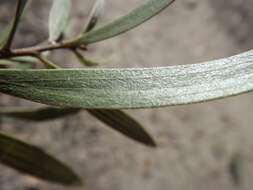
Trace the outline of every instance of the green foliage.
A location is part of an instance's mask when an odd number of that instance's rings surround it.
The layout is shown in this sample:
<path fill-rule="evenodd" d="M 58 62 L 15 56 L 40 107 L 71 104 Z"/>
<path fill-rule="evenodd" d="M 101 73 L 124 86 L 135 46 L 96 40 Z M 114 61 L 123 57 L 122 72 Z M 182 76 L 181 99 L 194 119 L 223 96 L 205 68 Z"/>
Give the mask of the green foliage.
<path fill-rule="evenodd" d="M 80 184 L 81 183 L 78 176 L 70 169 L 59 161 L 54 158 L 35 146 L 32 146 L 21 141 L 8 136 L 4 134 L 0 133 L 0 161 L 5 164 L 18 170 L 22 172 L 26 172 L 27 173 L 48 181 L 56 182 L 68 185 Z"/>
<path fill-rule="evenodd" d="M 72 39 L 64 39 L 64 34 L 68 24 L 71 6 L 74 1 L 68 0 L 54 0 L 52 6 L 49 17 L 49 37 L 48 41 L 37 46 L 18 49 L 11 49 L 12 43 L 26 5 L 29 0 L 17 0 L 17 7 L 14 17 L 4 30 L 0 32 L 0 66 L 5 68 L 0 69 L 0 92 L 33 101 L 56 107 L 30 108 L 11 107 L 1 109 L 0 117 L 10 117 L 39 122 L 60 118 L 64 116 L 78 113 L 83 109 L 113 129 L 136 141 L 155 148 L 155 142 L 145 129 L 131 117 L 119 109 L 148 108 L 186 104 L 206 101 L 252 91 L 253 87 L 253 50 L 236 56 L 206 63 L 158 68 L 122 69 L 64 69 L 49 59 L 48 55 L 54 50 L 68 50 L 74 53 L 78 61 L 87 67 L 99 64 L 87 59 L 83 53 L 88 50 L 87 45 L 117 36 L 134 28 L 156 15 L 173 3 L 176 0 L 149 0 L 126 15 L 100 27 L 96 27 L 101 16 L 105 0 L 96 0 L 84 27 L 80 34 Z M 78 183 L 79 179 L 73 171 L 38 148 L 7 136 L 0 133 L 0 162 L 20 171 L 47 180 L 70 185 Z M 30 69 L 41 63 L 47 69 Z M 41 161 L 39 158 L 43 158 L 43 165 Z"/>
<path fill-rule="evenodd" d="M 176 0 L 148 0 L 147 3 L 137 8 L 131 12 L 127 15 L 120 18 L 102 27 L 85 34 L 83 34 L 75 41 L 80 43 L 89 44 L 104 40 L 119 35 L 132 29 L 136 27 L 154 16 L 173 3 Z"/>

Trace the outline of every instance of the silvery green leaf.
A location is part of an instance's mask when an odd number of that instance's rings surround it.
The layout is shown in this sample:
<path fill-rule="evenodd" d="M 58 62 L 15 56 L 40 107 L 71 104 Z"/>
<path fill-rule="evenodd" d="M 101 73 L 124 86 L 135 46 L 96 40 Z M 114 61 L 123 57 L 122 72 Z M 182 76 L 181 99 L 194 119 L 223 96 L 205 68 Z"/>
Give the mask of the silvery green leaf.
<path fill-rule="evenodd" d="M 71 0 L 53 0 L 53 3 L 52 8 L 50 12 L 49 21 L 49 40 L 50 42 L 54 42 L 58 41 L 61 36 L 63 35 L 68 24 L 70 14 L 71 4 Z"/>
<path fill-rule="evenodd" d="M 145 108 L 169 106 L 201 102 L 245 93 L 253 90 L 253 50 L 231 57 L 199 64 L 149 68 L 119 69 L 68 69 L 46 70 L 26 70 L 22 71 L 13 69 L 9 70 L 4 69 L 0 69 L 0 92 L 41 103 L 56 106 L 92 109 L 113 109 L 136 108 Z"/>

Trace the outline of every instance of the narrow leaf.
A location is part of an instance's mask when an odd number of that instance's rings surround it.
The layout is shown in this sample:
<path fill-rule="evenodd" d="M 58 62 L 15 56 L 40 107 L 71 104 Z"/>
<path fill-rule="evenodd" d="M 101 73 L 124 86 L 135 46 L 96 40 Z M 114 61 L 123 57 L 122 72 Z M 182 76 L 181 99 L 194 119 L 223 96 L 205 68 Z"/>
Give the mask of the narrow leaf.
<path fill-rule="evenodd" d="M 20 63 L 29 63 L 33 64 L 38 62 L 38 59 L 34 57 L 28 56 L 25 56 L 21 57 L 17 57 L 11 58 L 11 62 L 12 61 Z"/>
<path fill-rule="evenodd" d="M 121 69 L 68 69 L 46 70 L 30 70 L 0 69 L 0 92 L 38 102 L 50 105 L 64 107 L 72 107 L 90 109 L 113 109 L 136 108 L 145 108 L 178 105 L 201 102 L 248 92 L 253 90 L 253 51 L 249 51 L 232 57 L 200 64 L 172 66 L 167 67 L 147 68 Z"/>
<path fill-rule="evenodd" d="M 156 146 L 155 142 L 152 138 L 140 124 L 128 115 L 125 113 L 119 110 L 87 110 L 89 113 L 98 119 L 106 124 L 111 128 L 138 142 L 142 143 L 149 146 L 154 147 Z"/>
<path fill-rule="evenodd" d="M 120 18 L 102 27 L 97 29 L 81 35 L 82 36 L 77 39 L 77 42 L 85 44 L 89 44 L 104 40 L 110 38 L 111 38 L 120 34 L 128 31 L 134 28 L 148 20 L 156 15 L 173 3 L 176 0 L 148 0 L 146 3 L 139 7 L 134 10 L 127 15 Z"/>
<path fill-rule="evenodd" d="M 90 14 L 88 18 L 88 21 L 84 31 L 85 33 L 91 31 L 96 25 L 98 21 L 102 15 L 105 4 L 105 0 L 96 0 Z"/>
<path fill-rule="evenodd" d="M 52 8 L 50 12 L 49 21 L 49 41 L 54 42 L 58 41 L 61 36 L 63 35 L 68 24 L 69 16 L 70 16 L 71 0 L 54 0 L 53 3 Z"/>
<path fill-rule="evenodd" d="M 138 122 L 122 111 L 118 110 L 86 110 L 91 114 L 106 124 L 113 129 L 127 136 L 132 139 L 142 143 L 149 146 L 155 146 L 155 142 L 152 138 Z M 50 107 L 42 108 L 33 108 L 12 107 L 8 108 L 4 108 L 0 110 L 0 116 L 4 116 L 21 119 L 31 121 L 44 121 L 61 118 L 65 116 L 74 114 L 79 112 L 82 109 L 62 108 L 54 108 Z"/>
<path fill-rule="evenodd" d="M 12 43 L 13 40 L 18 27 L 18 25 L 19 23 L 26 5 L 28 2 L 28 0 L 18 0 L 15 16 L 11 23 L 8 25 L 1 35 L 0 46 L 1 49 L 9 49 L 11 47 Z"/>
<path fill-rule="evenodd" d="M 0 65 L 3 66 L 10 66 L 14 64 L 16 64 L 11 61 L 7 60 L 2 59 L 4 60 L 0 60 Z"/>
<path fill-rule="evenodd" d="M 7 59 L 4 59 L 0 60 L 0 67 L 8 68 L 12 68 L 25 69 L 30 69 L 32 68 L 32 64 L 30 63 L 22 63 L 12 59 L 6 60 Z"/>
<path fill-rule="evenodd" d="M 0 116 L 4 116 L 17 118 L 30 121 L 45 121 L 55 119 L 57 119 L 65 116 L 74 114 L 79 112 L 80 110 L 81 109 L 76 109 L 68 108 L 64 109 L 60 108 L 54 108 L 50 107 L 44 108 L 25 108 L 11 107 L 9 108 L 2 108 L 0 111 Z"/>
<path fill-rule="evenodd" d="M 69 168 L 57 160 L 40 149 L 34 146 L 25 143 L 21 141 L 0 133 L 0 162 L 21 172 L 46 180 L 58 183 L 69 185 L 79 184 L 80 181 L 77 175 Z"/>

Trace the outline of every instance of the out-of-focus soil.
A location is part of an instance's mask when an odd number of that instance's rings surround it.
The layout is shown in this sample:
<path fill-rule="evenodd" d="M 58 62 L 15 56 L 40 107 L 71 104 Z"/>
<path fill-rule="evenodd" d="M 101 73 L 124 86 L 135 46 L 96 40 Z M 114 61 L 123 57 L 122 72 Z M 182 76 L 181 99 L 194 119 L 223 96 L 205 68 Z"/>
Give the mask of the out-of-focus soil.
<path fill-rule="evenodd" d="M 136 110 L 128 112 L 145 125 L 146 129 L 153 135 L 160 146 L 156 149 L 151 149 L 135 143 L 111 130 L 85 112 L 59 120 L 41 123 L 29 123 L 18 121 L 4 120 L 1 124 L 1 130 L 44 148 L 48 152 L 72 166 L 86 183 L 84 187 L 72 187 L 68 188 L 39 181 L 31 177 L 23 176 L 4 166 L 0 166 L 0 190 L 26 190 L 30 189 L 47 190 L 81 189 L 98 190 L 126 190 L 130 189 L 161 190 L 169 189 L 176 190 L 231 190 L 236 189 L 251 190 L 253 185 L 253 131 L 252 127 L 253 93 L 207 103 L 151 110 Z M 119 37 L 91 46 L 90 51 L 87 56 L 103 62 L 103 67 L 140 67 L 163 66 L 200 62 L 232 55 L 252 48 L 253 19 L 252 0 L 178 0 L 174 5 L 152 20 L 136 29 Z M 29 12 L 19 32 L 17 39 L 17 46 L 34 43 L 46 39 L 47 35 L 46 22 L 50 1 L 35 0 L 32 6 L 33 11 Z M 102 22 L 107 22 L 127 12 L 140 4 L 142 0 L 133 0 L 121 1 L 108 1 L 106 15 Z M 75 29 L 69 30 L 70 34 L 82 28 L 92 1 L 74 0 L 73 14 L 75 17 L 70 24 Z M 53 57 L 63 66 L 68 67 L 72 65 L 80 67 L 71 54 L 66 53 L 62 54 L 59 53 Z M 13 7 L 9 5 L 15 1 L 0 0 L 0 12 L 2 23 L 6 22 Z M 241 159 L 238 166 L 239 170 L 239 178 L 236 184 L 230 173 L 230 167 L 235 155 L 239 155 Z M 26 101 L 20 101 L 1 95 L 1 105 L 16 104 L 20 105 L 33 104 Z"/>

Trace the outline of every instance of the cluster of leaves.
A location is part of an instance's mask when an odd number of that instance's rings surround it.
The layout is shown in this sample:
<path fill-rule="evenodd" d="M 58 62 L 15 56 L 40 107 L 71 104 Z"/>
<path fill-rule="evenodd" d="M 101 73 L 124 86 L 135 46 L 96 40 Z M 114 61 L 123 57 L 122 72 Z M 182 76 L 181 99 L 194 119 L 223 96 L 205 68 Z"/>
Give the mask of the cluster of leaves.
<path fill-rule="evenodd" d="M 7 68 L 0 69 L 0 92 L 51 106 L 37 109 L 25 108 L 4 108 L 0 111 L 0 115 L 35 121 L 44 121 L 76 113 L 84 109 L 113 129 L 137 141 L 149 146 L 156 147 L 155 142 L 140 124 L 120 109 L 150 108 L 201 102 L 247 92 L 253 90 L 253 50 L 239 55 L 202 64 L 187 65 L 159 68 L 119 69 L 93 69 L 89 68 L 79 69 L 64 69 L 48 59 L 48 55 L 54 50 L 66 49 L 73 52 L 81 63 L 87 66 L 94 66 L 94 62 L 86 59 L 82 52 L 87 50 L 89 45 L 118 35 L 136 27 L 156 15 L 175 1 L 173 0 L 149 0 L 145 3 L 128 14 L 106 25 L 96 28 L 95 27 L 103 9 L 104 0 L 96 0 L 84 29 L 76 38 L 64 40 L 64 35 L 68 22 L 71 4 L 71 0 L 54 0 L 50 14 L 49 27 L 49 38 L 47 43 L 43 43 L 36 46 L 18 49 L 11 48 L 14 37 L 21 17 L 29 0 L 17 0 L 17 8 L 12 21 L 0 35 L 0 63 Z M 23 172 L 51 181 L 67 184 L 75 184 L 81 182 L 76 174 L 63 164 L 39 149 L 35 147 L 0 133 L 0 161 Z M 47 69 L 12 69 L 8 67 L 14 63 L 21 65 L 43 63 Z M 43 158 L 43 162 L 37 163 L 38 157 Z"/>
<path fill-rule="evenodd" d="M 20 71 L 20 74 L 30 67 L 22 67 L 26 64 L 35 64 L 42 63 L 47 68 L 43 71 L 48 71 L 52 69 L 63 70 L 60 66 L 47 59 L 52 50 L 59 49 L 66 49 L 73 52 L 81 63 L 87 66 L 93 66 L 98 64 L 85 58 L 81 51 L 87 51 L 87 45 L 91 43 L 109 38 L 124 32 L 140 24 L 149 18 L 153 16 L 172 3 L 174 1 L 164 1 L 154 4 L 155 1 L 151 1 L 122 18 L 111 24 L 105 26 L 97 30 L 94 29 L 102 13 L 104 5 L 104 0 L 96 0 L 83 30 L 79 36 L 71 40 L 64 40 L 64 34 L 67 27 L 71 8 L 71 0 L 53 0 L 49 18 L 49 36 L 47 45 L 44 43 L 34 47 L 18 49 L 11 49 L 13 40 L 22 16 L 29 1 L 27 0 L 17 0 L 17 3 L 15 15 L 9 25 L 1 32 L 0 39 L 0 51 L 1 65 L 7 68 L 0 71 L 4 73 L 7 71 Z M 18 170 L 46 180 L 67 184 L 75 184 L 80 181 L 76 174 L 66 166 L 38 148 L 27 144 L 4 134 L 0 132 L 0 161 Z M 156 145 L 154 141 L 151 137 L 139 123 L 122 111 L 113 109 L 95 109 L 87 107 L 85 109 L 92 115 L 112 128 L 134 140 L 149 146 L 155 147 Z M 11 107 L 5 108 L 0 111 L 0 116 L 6 116 L 31 121 L 45 121 L 62 117 L 68 115 L 77 113 L 83 110 L 78 106 L 56 105 L 57 107 L 28 108 L 22 107 Z M 4 85 L 6 81 L 13 83 L 1 76 L 0 85 Z M 23 69 L 7 69 L 14 65 Z M 60 89 L 61 80 L 54 79 L 58 84 Z M 5 87 L 1 86 L 1 92 L 8 93 L 4 91 Z M 46 80 L 51 79 L 42 77 L 41 79 Z M 75 84 L 69 84 L 74 88 Z M 30 87 L 30 91 L 36 92 Z M 34 69 L 28 71 L 35 72 Z M 42 71 L 37 69 L 36 72 Z M 15 84 L 10 86 L 16 86 Z"/>

